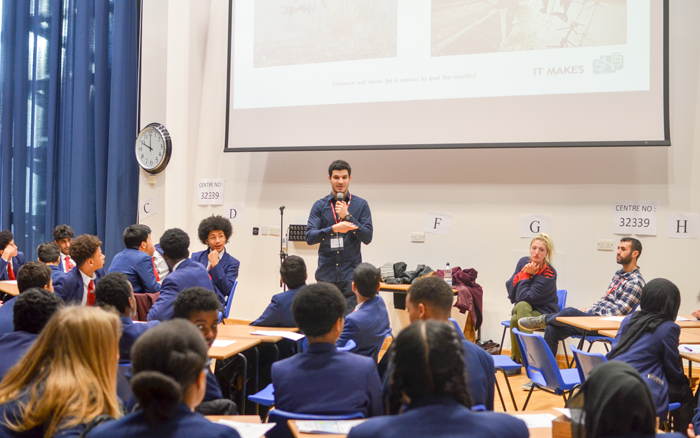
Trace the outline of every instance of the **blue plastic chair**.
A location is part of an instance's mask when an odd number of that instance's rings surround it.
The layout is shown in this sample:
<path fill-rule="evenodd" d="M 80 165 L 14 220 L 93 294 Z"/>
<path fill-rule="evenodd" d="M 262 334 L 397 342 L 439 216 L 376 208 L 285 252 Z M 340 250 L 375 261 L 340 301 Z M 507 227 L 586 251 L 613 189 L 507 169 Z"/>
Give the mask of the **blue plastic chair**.
<path fill-rule="evenodd" d="M 356 347 L 356 344 L 354 340 L 350 339 L 345 345 L 341 347 L 337 347 L 338 352 L 339 351 L 349 351 Z M 305 336 L 300 342 L 301 346 L 301 351 L 302 351 L 306 350 L 308 344 L 308 340 Z"/>
<path fill-rule="evenodd" d="M 581 382 L 585 382 L 586 378 L 596 366 L 608 361 L 603 354 L 595 353 L 585 352 L 571 345 L 570 347 L 573 353 L 574 359 L 577 365 L 577 368 Z"/>
<path fill-rule="evenodd" d="M 274 395 L 274 388 L 272 382 L 262 390 L 255 394 L 249 395 L 248 398 L 251 401 L 260 405 L 269 406 L 273 405 L 275 400 Z"/>
<path fill-rule="evenodd" d="M 486 407 L 482 404 L 478 404 L 471 407 L 471 411 L 476 412 L 485 412 L 487 411 Z"/>
<path fill-rule="evenodd" d="M 557 290 L 558 303 L 560 310 L 566 308 L 566 303 L 568 292 L 562 289 L 563 290 Z M 499 351 L 499 355 L 501 354 L 506 333 L 507 329 L 510 328 L 510 320 L 505 321 L 500 322 L 504 327 Z M 567 364 L 568 362 L 568 356 L 565 349 L 565 355 L 567 355 Z"/>
<path fill-rule="evenodd" d="M 518 411 L 518 409 L 511 386 L 509 382 L 509 378 L 506 371 L 521 369 L 523 366 L 515 362 L 507 355 L 491 355 L 494 363 L 495 372 L 502 372 L 506 382 L 515 411 Z M 497 379 L 496 380 L 496 389 L 503 407 L 504 412 L 507 412 L 503 397 Z"/>
<path fill-rule="evenodd" d="M 378 363 L 378 356 L 384 343 L 388 338 L 392 338 L 393 341 L 393 335 L 390 331 L 379 344 L 376 349 L 372 357 L 373 357 L 374 361 Z"/>
<path fill-rule="evenodd" d="M 129 379 L 130 363 L 121 364 L 121 362 L 118 366 L 117 381 L 117 394 L 120 399 L 125 403 L 129 401 L 132 397 L 133 393 L 131 388 Z"/>
<path fill-rule="evenodd" d="M 560 370 L 554 357 L 551 351 L 542 337 L 536 334 L 530 334 L 524 333 L 515 328 L 512 330 L 515 333 L 518 344 L 521 350 L 521 355 L 526 372 L 533 383 L 523 408 L 525 410 L 531 396 L 533 389 L 536 387 L 556 395 L 561 395 L 564 399 L 566 404 L 567 398 L 566 394 L 571 392 L 573 388 L 582 383 L 577 370 L 569 369 Z"/>
<path fill-rule="evenodd" d="M 288 426 L 288 420 L 301 420 L 324 421 L 347 420 L 365 418 L 361 412 L 345 415 L 336 415 L 330 416 L 318 415 L 300 414 L 283 411 L 278 409 L 274 409 L 269 412 L 268 423 L 276 423 L 276 426 L 266 434 L 266 438 L 295 438 Z"/>
<path fill-rule="evenodd" d="M 219 323 L 221 323 L 223 318 L 229 318 L 231 308 L 234 295 L 238 283 L 237 279 L 234 283 L 229 295 L 228 295 L 226 303 L 224 312 L 223 313 L 219 312 L 220 314 L 219 319 Z"/>
<path fill-rule="evenodd" d="M 466 338 L 458 323 L 455 319 L 450 317 L 449 320 L 455 327 L 457 331 L 462 337 L 462 339 L 466 340 Z"/>

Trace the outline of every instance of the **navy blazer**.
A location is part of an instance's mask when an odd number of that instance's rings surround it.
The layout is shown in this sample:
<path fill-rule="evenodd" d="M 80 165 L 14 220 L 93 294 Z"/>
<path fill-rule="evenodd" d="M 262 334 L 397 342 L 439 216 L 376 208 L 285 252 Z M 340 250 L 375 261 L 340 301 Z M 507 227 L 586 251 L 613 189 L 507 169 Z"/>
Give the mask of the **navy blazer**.
<path fill-rule="evenodd" d="M 25 262 L 25 256 L 22 252 L 18 251 L 17 256 L 11 258 L 13 271 L 16 277 L 20 268 Z M 0 281 L 4 281 L 9 279 L 7 269 L 8 262 L 1 258 L 0 259 Z"/>
<path fill-rule="evenodd" d="M 300 288 L 305 286 L 305 283 L 296 288 L 290 289 L 284 292 L 277 294 L 272 297 L 271 302 L 259 318 L 249 324 L 253 326 L 276 327 L 297 327 L 292 314 L 291 307 L 295 294 Z"/>
<path fill-rule="evenodd" d="M 238 276 L 240 262 L 225 251 L 218 264 L 208 271 L 214 286 L 214 290 L 217 294 L 221 303 L 225 303 L 225 298 L 229 295 Z M 208 257 L 211 250 L 209 249 L 200 252 L 196 252 L 191 256 L 192 260 L 196 261 L 206 268 L 209 262 Z"/>
<path fill-rule="evenodd" d="M 5 420 L 6 416 L 11 419 L 18 419 L 19 411 L 19 404 L 16 399 L 1 405 L 0 406 L 0 438 L 43 438 L 45 429 L 44 425 L 39 426 L 24 432 L 16 432 L 7 427 L 7 424 Z M 84 424 L 81 424 L 69 429 L 62 430 L 54 434 L 52 438 L 78 438 L 85 428 Z"/>
<path fill-rule="evenodd" d="M 148 312 L 147 320 L 151 321 L 155 320 L 164 321 L 171 319 L 173 316 L 173 304 L 177 296 L 181 291 L 191 287 L 200 286 L 206 288 L 207 290 L 214 291 L 213 285 L 206 268 L 194 260 L 188 259 L 184 259 L 177 267 L 176 271 L 173 271 L 163 280 L 159 297 Z"/>
<path fill-rule="evenodd" d="M 137 438 L 184 438 L 199 437 L 222 438 L 241 438 L 237 431 L 230 427 L 210 421 L 199 414 L 191 411 L 187 405 L 181 403 L 172 417 L 164 422 L 153 427 L 144 416 L 141 410 L 136 411 L 118 420 L 104 423 L 88 433 L 86 437 L 101 438 L 120 438 L 124 437 Z"/>
<path fill-rule="evenodd" d="M 24 356 L 26 352 L 33 344 L 38 336 L 39 335 L 21 331 L 16 331 L 14 332 L 0 335 L 0 380 L 2 380 L 6 374 L 8 370 L 18 363 L 20 359 Z"/>
<path fill-rule="evenodd" d="M 146 253 L 138 250 L 128 248 L 114 256 L 110 266 L 108 272 L 120 272 L 126 274 L 133 287 L 134 293 L 155 293 L 160 291 L 161 286 L 156 280 L 153 265 L 153 259 Z"/>
<path fill-rule="evenodd" d="M 81 304 L 85 292 L 83 278 L 78 266 L 75 266 L 72 270 L 58 278 L 54 286 L 54 293 L 68 304 L 72 304 L 74 303 Z M 94 272 L 96 277 L 94 281 L 95 286 L 101 277 L 102 277 L 106 274 L 102 268 Z"/>
<path fill-rule="evenodd" d="M 59 278 L 65 274 L 58 265 L 47 265 L 51 268 L 52 272 L 51 277 L 52 275 L 52 281 L 54 285 L 55 285 L 58 279 Z"/>
<path fill-rule="evenodd" d="M 381 386 L 375 362 L 369 358 L 348 352 L 337 351 L 335 345 L 327 343 L 311 343 L 304 352 L 272 364 L 271 378 L 275 389 L 275 406 L 279 409 L 296 413 L 324 415 L 344 415 L 361 412 L 366 416 L 377 416 L 383 414 L 383 406 Z"/>
<path fill-rule="evenodd" d="M 474 404 L 482 404 L 490 411 L 494 410 L 495 367 L 492 356 L 483 349 L 472 342 L 463 339 L 462 343 L 465 350 L 465 362 L 467 377 L 467 385 Z"/>
<path fill-rule="evenodd" d="M 15 297 L 5 302 L 0 309 L 0 334 L 8 334 L 14 332 L 13 313 L 14 304 L 16 303 Z"/>
<path fill-rule="evenodd" d="M 223 398 L 222 392 L 218 381 L 215 376 L 213 372 L 209 371 L 207 374 L 206 383 L 206 388 L 205 395 L 202 402 L 206 402 Z"/>
<path fill-rule="evenodd" d="M 137 338 L 147 330 L 159 324 L 161 321 L 154 321 L 143 323 L 135 323 L 132 319 L 125 316 L 120 317 L 122 324 L 122 334 L 119 341 L 120 359 L 120 363 L 130 363 L 130 350 Z"/>
<path fill-rule="evenodd" d="M 391 329 L 387 311 L 384 301 L 378 294 L 363 303 L 360 308 L 349 314 L 345 318 L 344 328 L 340 337 L 335 346 L 342 347 L 351 339 L 356 343 L 356 347 L 351 350 L 351 352 L 365 356 L 374 358 L 380 347 L 387 335 L 391 333 Z"/>
<path fill-rule="evenodd" d="M 529 431 L 523 421 L 507 414 L 488 412 L 473 412 L 464 406 L 459 404 L 451 396 L 430 394 L 413 401 L 408 407 L 406 411 L 399 415 L 385 416 L 372 419 L 352 428 L 347 438 L 395 438 L 418 437 L 445 438 L 481 438 L 492 437 L 525 438 L 529 437 Z"/>
<path fill-rule="evenodd" d="M 690 385 L 682 367 L 678 348 L 679 344 L 680 328 L 674 321 L 665 321 L 652 333 L 647 332 L 625 352 L 617 356 L 612 360 L 619 360 L 627 363 L 638 371 L 650 390 L 657 409 L 657 413 L 661 418 L 665 418 L 667 414 L 669 401 L 668 394 L 669 383 Z M 627 328 L 628 323 L 633 314 L 629 314 L 622 322 L 612 345 L 617 345 Z"/>

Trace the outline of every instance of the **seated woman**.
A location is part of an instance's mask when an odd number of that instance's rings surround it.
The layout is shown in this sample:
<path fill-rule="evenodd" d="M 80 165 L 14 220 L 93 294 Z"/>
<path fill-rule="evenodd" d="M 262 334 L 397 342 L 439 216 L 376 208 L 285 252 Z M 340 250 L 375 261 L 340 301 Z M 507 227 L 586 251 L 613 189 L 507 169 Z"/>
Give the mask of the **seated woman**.
<path fill-rule="evenodd" d="M 459 334 L 450 324 L 435 320 L 419 320 L 400 332 L 393 344 L 392 363 L 389 380 L 388 410 L 391 415 L 373 418 L 353 428 L 347 438 L 466 437 L 498 436 L 516 438 L 529 436 L 528 430 L 523 421 L 506 414 L 489 412 L 474 412 L 470 410 L 472 403 L 467 386 L 464 360 L 465 354 Z"/>
<path fill-rule="evenodd" d="M 557 274 L 551 263 L 554 250 L 554 245 L 550 236 L 545 233 L 541 233 L 530 241 L 530 256 L 521 258 L 517 264 L 513 275 L 506 283 L 507 290 L 509 299 L 514 305 L 510 324 L 511 328 L 517 328 L 519 319 L 544 314 L 555 313 L 559 311 L 556 282 Z M 521 357 L 515 336 L 511 330 L 511 357 L 516 363 L 521 363 Z M 531 332 L 521 330 L 527 333 Z"/>
<path fill-rule="evenodd" d="M 675 322 L 681 300 L 679 289 L 667 279 L 654 279 L 644 286 L 640 303 L 640 310 L 629 315 L 622 321 L 613 344 L 613 348 L 607 356 L 608 360 L 614 359 L 627 363 L 637 370 L 650 389 L 656 408 L 656 415 L 666 419 L 669 403 L 678 402 L 682 404 L 681 408 L 674 412 L 675 424 L 681 425 L 684 432 L 691 419 L 694 407 L 693 394 L 681 364 L 678 348 L 679 344 L 680 328 Z"/>
<path fill-rule="evenodd" d="M 240 438 L 239 434 L 230 427 L 214 423 L 194 412 L 194 408 L 203 400 L 206 389 L 209 364 L 205 339 L 195 325 L 184 319 L 176 319 L 162 323 L 146 332 L 137 339 L 131 351 L 132 378 L 131 384 L 134 395 L 140 405 L 140 409 L 118 420 L 105 423 L 95 428 L 86 436 L 97 438 L 125 437 L 140 438 L 187 438 L 191 437 Z"/>
<path fill-rule="evenodd" d="M 86 425 L 100 415 L 121 416 L 116 391 L 116 382 L 119 351 L 120 322 L 117 316 L 94 307 L 68 307 L 58 311 L 43 329 L 35 343 L 17 365 L 10 369 L 0 385 L 0 437 L 78 437 Z"/>
<path fill-rule="evenodd" d="M 221 303 L 224 303 L 226 298 L 230 293 L 234 283 L 237 278 L 240 265 L 239 261 L 226 252 L 225 246 L 233 232 L 231 222 L 222 216 L 211 216 L 201 221 L 198 230 L 198 236 L 201 242 L 209 247 L 206 250 L 193 253 L 191 258 L 206 267 L 212 280 L 213 285 Z"/>
<path fill-rule="evenodd" d="M 647 438 L 656 436 L 656 408 L 649 389 L 637 371 L 627 364 L 617 361 L 611 361 L 596 367 L 573 398 L 566 405 L 571 409 L 572 427 L 572 437 L 579 438 L 623 437 L 630 438 Z M 659 437 L 680 438 L 682 434 L 675 433 L 659 435 Z"/>

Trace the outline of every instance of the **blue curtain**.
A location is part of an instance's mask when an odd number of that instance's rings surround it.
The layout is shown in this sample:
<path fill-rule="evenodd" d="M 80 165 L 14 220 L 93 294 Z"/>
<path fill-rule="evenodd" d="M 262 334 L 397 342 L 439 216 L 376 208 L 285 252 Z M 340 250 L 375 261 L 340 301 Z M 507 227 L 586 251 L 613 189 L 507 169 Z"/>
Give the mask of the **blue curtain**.
<path fill-rule="evenodd" d="M 104 242 L 103 251 L 107 256 L 106 266 L 116 252 L 123 250 L 122 231 L 137 220 L 138 170 L 133 148 L 137 133 L 138 81 L 138 2 L 118 0 L 3 0 L 2 5 L 2 34 L 0 38 L 0 179 L 0 217 L 2 229 L 12 228 L 18 248 L 34 259 L 37 245 L 52 238 L 52 230 L 56 225 L 65 223 L 72 226 L 77 234 L 95 234 Z"/>

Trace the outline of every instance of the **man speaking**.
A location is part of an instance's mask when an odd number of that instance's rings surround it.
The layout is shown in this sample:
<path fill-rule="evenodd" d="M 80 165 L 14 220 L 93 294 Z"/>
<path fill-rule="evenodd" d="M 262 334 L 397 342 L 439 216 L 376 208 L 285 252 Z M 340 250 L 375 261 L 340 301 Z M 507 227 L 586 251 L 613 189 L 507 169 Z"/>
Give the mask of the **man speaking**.
<path fill-rule="evenodd" d="M 351 194 L 348 190 L 351 180 L 351 166 L 343 160 L 335 160 L 329 167 L 329 177 L 332 193 L 317 201 L 312 207 L 308 221 L 306 239 L 309 245 L 320 243 L 317 268 L 315 276 L 316 280 L 335 284 L 341 291 L 346 300 L 346 314 L 352 312 L 357 304 L 357 300 L 352 288 L 352 278 L 354 269 L 362 262 L 361 243 L 367 244 L 371 243 L 373 230 L 370 208 L 365 200 Z"/>

